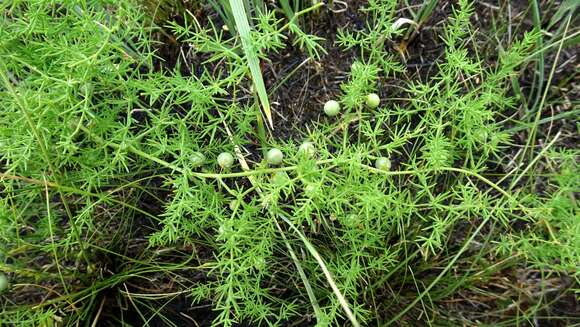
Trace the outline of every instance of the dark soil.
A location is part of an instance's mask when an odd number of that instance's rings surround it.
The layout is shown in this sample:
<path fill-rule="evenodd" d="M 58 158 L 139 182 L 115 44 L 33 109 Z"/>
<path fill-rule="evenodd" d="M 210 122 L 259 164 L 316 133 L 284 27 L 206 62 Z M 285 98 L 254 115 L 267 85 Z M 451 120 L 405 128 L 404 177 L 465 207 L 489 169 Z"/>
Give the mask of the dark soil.
<path fill-rule="evenodd" d="M 337 34 L 339 29 L 359 29 L 364 26 L 365 16 L 357 10 L 364 5 L 364 1 L 349 1 L 349 10 L 337 13 L 326 10 L 317 13 L 303 28 L 310 33 L 325 39 L 323 46 L 328 53 L 322 56 L 320 60 L 307 60 L 309 56 L 298 48 L 289 47 L 282 52 L 271 57 L 272 64 L 264 70 L 264 76 L 267 85 L 271 87 L 286 78 L 285 83 L 281 85 L 271 97 L 273 105 L 274 117 L 278 122 L 273 132 L 274 137 L 284 139 L 293 138 L 301 140 L 306 129 L 311 123 L 326 118 L 322 113 L 322 107 L 326 101 L 339 97 L 340 93 L 340 84 L 346 81 L 351 64 L 357 59 L 356 50 L 346 52 L 337 47 L 335 43 Z M 298 65 L 302 65 L 297 72 L 288 77 L 288 73 L 292 72 Z"/>

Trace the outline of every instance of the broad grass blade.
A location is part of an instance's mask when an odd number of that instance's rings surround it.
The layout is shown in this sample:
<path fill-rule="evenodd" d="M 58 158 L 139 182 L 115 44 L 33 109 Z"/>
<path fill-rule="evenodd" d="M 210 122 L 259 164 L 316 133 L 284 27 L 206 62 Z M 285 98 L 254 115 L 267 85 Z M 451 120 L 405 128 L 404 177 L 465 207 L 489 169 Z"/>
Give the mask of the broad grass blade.
<path fill-rule="evenodd" d="M 249 22 L 242 0 L 229 0 L 230 4 L 235 20 L 237 31 L 241 39 L 243 48 L 251 73 L 254 85 L 255 88 L 262 106 L 263 112 L 271 128 L 273 128 L 273 123 L 270 106 L 263 78 L 259 64 L 259 60 L 253 43 L 251 37 Z"/>

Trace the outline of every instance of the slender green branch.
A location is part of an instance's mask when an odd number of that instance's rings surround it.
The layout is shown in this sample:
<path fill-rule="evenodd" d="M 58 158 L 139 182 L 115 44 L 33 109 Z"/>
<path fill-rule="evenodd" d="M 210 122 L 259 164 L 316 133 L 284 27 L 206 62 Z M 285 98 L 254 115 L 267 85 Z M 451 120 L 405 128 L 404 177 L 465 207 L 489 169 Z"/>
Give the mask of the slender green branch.
<path fill-rule="evenodd" d="M 59 176 L 58 169 L 53 165 L 51 157 L 45 143 L 45 139 L 41 134 L 27 109 L 28 107 L 25 101 L 25 98 L 20 96 L 12 84 L 7 75 L 8 70 L 4 63 L 0 59 L 0 76 L 5 86 L 15 101 L 20 111 L 24 117 L 30 129 L 36 140 L 42 154 L 51 173 L 58 182 Z M 76 223 L 68 204 L 68 203 L 63 193 L 59 191 L 59 195 L 68 217 L 73 234 L 79 244 L 82 258 L 89 264 L 91 264 L 86 254 L 86 250 L 85 245 L 81 238 L 80 230 Z"/>

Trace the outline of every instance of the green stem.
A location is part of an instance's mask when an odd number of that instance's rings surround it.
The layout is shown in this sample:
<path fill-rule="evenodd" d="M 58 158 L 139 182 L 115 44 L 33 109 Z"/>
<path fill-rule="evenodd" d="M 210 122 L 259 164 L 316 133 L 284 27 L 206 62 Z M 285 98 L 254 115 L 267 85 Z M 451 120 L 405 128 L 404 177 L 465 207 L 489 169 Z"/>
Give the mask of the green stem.
<path fill-rule="evenodd" d="M 292 19 L 278 30 L 278 32 L 282 32 L 287 29 L 288 29 L 290 25 L 294 23 L 297 18 L 307 13 L 315 10 L 324 5 L 322 2 L 320 2 L 308 8 L 302 10 L 295 13 Z"/>
<path fill-rule="evenodd" d="M 442 171 L 447 171 L 460 173 L 474 177 L 482 181 L 512 201 L 517 202 L 515 198 L 495 183 L 481 175 L 475 172 L 461 168 L 449 167 L 445 167 L 436 169 L 414 170 L 392 171 L 385 171 L 363 164 L 358 164 L 363 168 L 375 173 L 381 174 L 386 176 L 409 175 L 413 175 L 423 173 Z M 277 172 L 285 172 L 299 169 L 297 165 L 284 167 L 276 168 L 257 169 L 234 173 L 207 173 L 193 172 L 189 173 L 192 177 L 216 179 L 219 178 L 229 178 L 246 177 L 263 174 L 267 174 Z M 133 147 L 129 146 L 127 149 L 138 155 L 151 160 L 178 172 L 185 173 L 185 170 L 161 159 L 155 157 Z M 316 162 L 316 165 L 321 165 L 329 163 L 339 164 L 343 162 L 348 162 L 347 160 L 343 161 L 336 159 L 324 159 Z M 98 138 L 99 143 L 115 148 L 121 147 L 113 143 L 105 143 L 103 139 Z M 529 211 L 524 206 L 518 203 L 522 210 Z M 91 135 L 90 131 L 84 127 L 82 129 Z"/>
<path fill-rule="evenodd" d="M 25 98 L 20 96 L 7 76 L 7 68 L 4 63 L 0 60 L 0 76 L 5 86 L 14 99 L 26 121 L 39 146 L 41 153 L 47 164 L 51 173 L 58 182 L 59 178 L 57 171 L 53 164 L 43 136 L 42 136 L 37 128 L 35 123 L 27 109 L 27 105 L 24 101 Z M 64 195 L 61 191 L 58 191 L 59 196 L 67 214 L 73 234 L 80 247 L 80 254 L 89 266 L 91 264 L 86 255 L 86 250 L 85 245 L 81 238 L 79 229 L 75 221 Z"/>

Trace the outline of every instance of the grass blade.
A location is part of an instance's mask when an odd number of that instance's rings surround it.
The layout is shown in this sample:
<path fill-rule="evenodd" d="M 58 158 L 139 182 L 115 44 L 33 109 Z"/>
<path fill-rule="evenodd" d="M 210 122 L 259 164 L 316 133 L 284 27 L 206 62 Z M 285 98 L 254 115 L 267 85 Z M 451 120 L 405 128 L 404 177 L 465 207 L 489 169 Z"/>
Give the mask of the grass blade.
<path fill-rule="evenodd" d="M 411 309 L 418 303 L 421 301 L 424 296 L 428 295 L 429 292 L 439 281 L 453 266 L 459 258 L 467 249 L 471 243 L 479 233 L 489 220 L 486 217 L 480 224 L 468 240 L 467 240 L 459 251 L 447 265 L 443 270 L 431 283 L 426 289 L 422 292 L 406 307 L 402 310 L 394 317 L 386 323 L 386 326 L 390 325 L 395 323 L 401 318 Z"/>
<path fill-rule="evenodd" d="M 242 0 L 230 0 L 229 2 L 233 13 L 236 26 L 239 35 L 241 39 L 243 49 L 251 72 L 253 83 L 262 106 L 263 112 L 271 128 L 273 128 L 273 122 L 267 93 L 259 64 L 259 60 L 252 41 L 248 18 Z"/>
<path fill-rule="evenodd" d="M 359 327 L 360 325 L 355 316 L 351 310 L 349 305 L 346 299 L 338 288 L 334 281 L 330 272 L 327 268 L 322 258 L 318 252 L 314 247 L 297 227 L 288 219 L 280 214 L 280 218 L 286 222 L 290 227 L 291 229 L 295 231 L 310 253 L 315 259 L 318 263 L 324 274 L 333 291 L 337 297 L 339 302 L 348 318 L 354 327 Z"/>
<path fill-rule="evenodd" d="M 274 220 L 275 224 L 281 235 L 292 259 L 303 282 L 308 296 L 316 316 L 319 323 L 322 323 L 323 314 L 320 308 L 320 306 L 308 279 L 298 259 L 286 237 L 282 229 L 276 220 Z"/>

